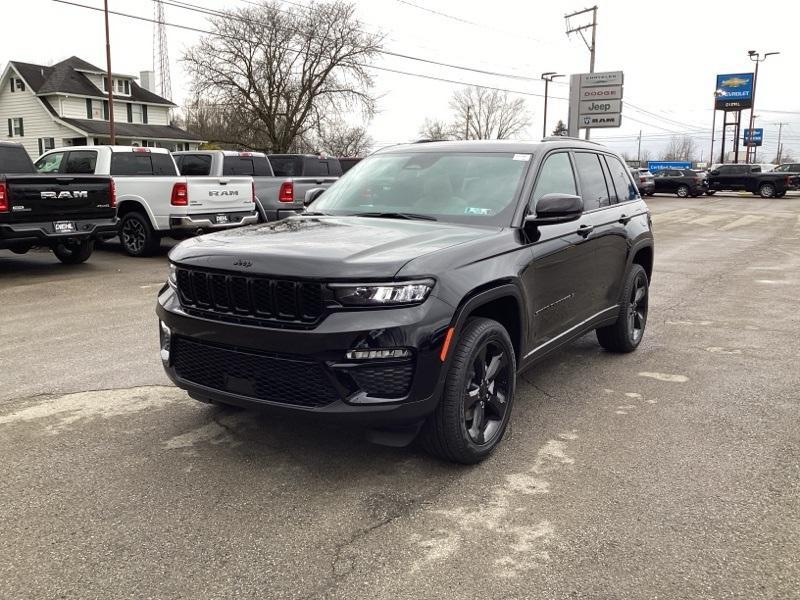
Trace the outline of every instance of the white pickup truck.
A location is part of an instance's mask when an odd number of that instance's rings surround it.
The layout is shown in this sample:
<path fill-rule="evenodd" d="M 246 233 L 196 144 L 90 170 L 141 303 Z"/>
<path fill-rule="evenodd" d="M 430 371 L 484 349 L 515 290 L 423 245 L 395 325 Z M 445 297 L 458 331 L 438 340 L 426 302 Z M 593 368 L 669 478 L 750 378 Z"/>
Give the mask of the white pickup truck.
<path fill-rule="evenodd" d="M 75 146 L 56 149 L 43 154 L 35 163 L 38 172 L 49 173 L 111 175 L 115 181 L 119 222 L 119 237 L 126 252 L 133 256 L 144 256 L 158 251 L 161 237 L 183 238 L 192 234 L 256 223 L 258 219 L 255 202 L 255 192 L 252 176 L 200 177 L 180 176 L 169 150 L 158 148 L 116 146 Z"/>

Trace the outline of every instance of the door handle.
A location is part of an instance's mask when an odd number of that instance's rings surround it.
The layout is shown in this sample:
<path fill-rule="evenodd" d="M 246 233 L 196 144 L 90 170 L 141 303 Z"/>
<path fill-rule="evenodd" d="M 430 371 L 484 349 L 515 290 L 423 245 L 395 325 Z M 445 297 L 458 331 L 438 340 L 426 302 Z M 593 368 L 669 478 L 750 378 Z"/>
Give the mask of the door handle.
<path fill-rule="evenodd" d="M 586 237 L 593 231 L 595 227 L 594 225 L 589 225 L 585 224 L 580 226 L 577 232 L 580 236 Z"/>
<path fill-rule="evenodd" d="M 226 185 L 229 183 L 229 179 L 225 178 L 220 178 L 219 177 L 218 182 L 220 185 Z"/>
<path fill-rule="evenodd" d="M 623 213 L 618 220 L 618 222 L 624 225 L 626 225 L 631 219 L 631 217 L 629 217 L 625 214 Z"/>

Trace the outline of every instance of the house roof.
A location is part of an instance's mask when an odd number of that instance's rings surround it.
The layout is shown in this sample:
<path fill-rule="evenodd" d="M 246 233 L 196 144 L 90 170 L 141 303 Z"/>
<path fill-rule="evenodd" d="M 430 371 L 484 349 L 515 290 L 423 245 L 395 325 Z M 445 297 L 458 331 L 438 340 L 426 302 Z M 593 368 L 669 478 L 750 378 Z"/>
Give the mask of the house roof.
<path fill-rule="evenodd" d="M 115 135 L 119 137 L 130 137 L 138 139 L 155 139 L 189 141 L 204 141 L 199 136 L 174 126 L 168 125 L 137 124 L 121 122 L 115 122 Z M 109 135 L 109 125 L 107 121 L 97 120 L 66 118 L 61 117 L 60 120 L 90 135 Z"/>
<path fill-rule="evenodd" d="M 16 61 L 10 62 L 37 95 L 60 93 L 101 98 L 106 98 L 107 94 L 94 85 L 88 77 L 81 71 L 102 72 L 99 68 L 77 57 L 73 56 L 51 66 L 46 66 Z M 172 102 L 140 86 L 135 81 L 131 80 L 131 96 L 125 96 L 114 95 L 115 99 L 126 102 L 140 102 L 175 106 Z"/>

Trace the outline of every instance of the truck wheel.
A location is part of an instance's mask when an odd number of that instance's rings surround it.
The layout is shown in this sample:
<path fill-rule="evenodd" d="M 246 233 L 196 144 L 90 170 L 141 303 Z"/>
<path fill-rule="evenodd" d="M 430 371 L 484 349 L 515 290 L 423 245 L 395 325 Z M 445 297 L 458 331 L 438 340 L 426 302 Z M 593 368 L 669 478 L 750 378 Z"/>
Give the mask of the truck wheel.
<path fill-rule="evenodd" d="M 119 236 L 123 247 L 127 254 L 138 257 L 151 255 L 158 251 L 160 244 L 160 239 L 153 229 L 147 217 L 139 212 L 129 212 L 122 217 L 119 227 Z"/>
<path fill-rule="evenodd" d="M 441 399 L 435 411 L 427 420 L 422 429 L 421 440 L 429 453 L 450 461 L 465 464 L 474 464 L 486 458 L 502 439 L 510 419 L 515 389 L 516 363 L 513 346 L 507 331 L 499 322 L 485 318 L 475 318 L 468 321 L 455 347 L 451 349 L 452 356 Z"/>
<path fill-rule="evenodd" d="M 677 196 L 681 198 L 686 198 L 690 195 L 690 190 L 688 186 L 684 185 L 680 185 L 677 189 L 676 192 Z"/>
<path fill-rule="evenodd" d="M 58 260 L 65 264 L 79 264 L 85 262 L 92 254 L 94 247 L 94 240 L 87 240 L 77 244 L 71 245 L 63 244 L 59 244 L 53 247 L 52 250 Z"/>
<path fill-rule="evenodd" d="M 618 319 L 613 325 L 596 329 L 596 334 L 598 341 L 603 348 L 610 351 L 624 353 L 631 352 L 637 348 L 643 337 L 647 320 L 648 308 L 649 286 L 647 275 L 643 267 L 638 264 L 633 264 L 626 278 Z"/>
<path fill-rule="evenodd" d="M 711 196 L 715 194 L 716 192 L 716 190 L 709 190 L 705 192 L 706 195 Z"/>
<path fill-rule="evenodd" d="M 776 196 L 776 189 L 774 185 L 769 183 L 763 183 L 759 188 L 759 193 L 762 198 L 772 198 Z"/>
<path fill-rule="evenodd" d="M 31 250 L 33 246 L 16 246 L 18 247 L 13 247 L 9 248 L 10 251 L 15 254 L 21 255 L 25 254 Z"/>

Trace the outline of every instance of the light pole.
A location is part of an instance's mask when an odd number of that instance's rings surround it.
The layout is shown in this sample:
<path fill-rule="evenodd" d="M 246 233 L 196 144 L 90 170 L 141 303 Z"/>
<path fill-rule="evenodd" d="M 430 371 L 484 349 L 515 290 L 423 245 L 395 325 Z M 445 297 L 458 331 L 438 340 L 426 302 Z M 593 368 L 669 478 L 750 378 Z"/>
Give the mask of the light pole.
<path fill-rule="evenodd" d="M 549 83 L 553 81 L 555 78 L 565 76 L 554 72 L 546 72 L 541 74 L 541 79 L 545 81 L 544 100 L 543 123 L 543 132 L 542 136 L 543 138 L 547 137 L 547 117 L 548 95 L 548 89 Z"/>
<path fill-rule="evenodd" d="M 768 56 L 778 54 L 781 52 L 766 52 L 763 56 L 758 52 L 754 50 L 749 50 L 748 53 L 750 60 L 756 63 L 753 81 L 753 87 L 752 92 L 749 128 L 750 132 L 750 140 L 748 141 L 746 155 L 746 163 L 750 163 L 751 153 L 752 141 L 754 121 L 754 117 L 755 101 L 759 64 L 767 59 Z M 738 146 L 738 138 L 736 142 Z"/>
<path fill-rule="evenodd" d="M 714 156 L 715 130 L 716 116 L 717 109 L 716 107 L 717 99 L 725 93 L 721 90 L 717 89 L 714 93 L 714 101 L 712 109 L 712 125 L 711 144 L 711 148 L 709 156 L 709 161 L 713 164 Z M 724 127 L 723 129 L 723 137 L 724 135 Z"/>

